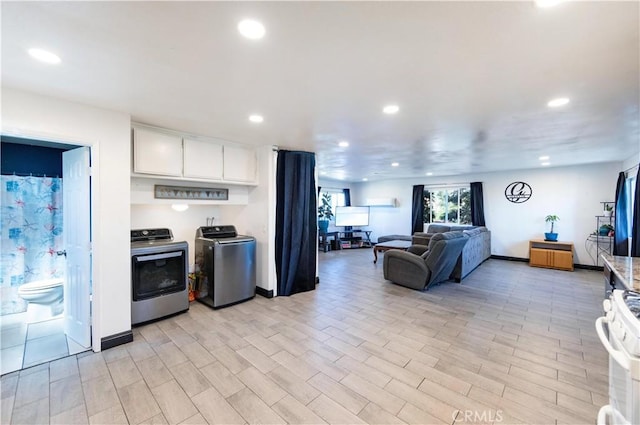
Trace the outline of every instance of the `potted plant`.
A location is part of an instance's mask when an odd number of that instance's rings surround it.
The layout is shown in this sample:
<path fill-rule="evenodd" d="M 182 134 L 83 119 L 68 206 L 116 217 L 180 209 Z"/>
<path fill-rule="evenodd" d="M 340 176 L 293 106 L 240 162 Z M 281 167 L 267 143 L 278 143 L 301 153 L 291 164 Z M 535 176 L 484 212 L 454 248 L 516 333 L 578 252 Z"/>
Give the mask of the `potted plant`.
<path fill-rule="evenodd" d="M 598 234 L 601 236 L 613 236 L 614 234 L 614 227 L 610 224 L 602 224 L 598 230 Z"/>
<path fill-rule="evenodd" d="M 604 207 L 603 216 L 606 217 L 611 217 L 612 215 L 613 209 L 613 205 L 609 203 L 604 203 Z"/>
<path fill-rule="evenodd" d="M 557 241 L 558 234 L 554 232 L 554 222 L 559 221 L 559 217 L 556 215 L 549 215 L 545 217 L 545 222 L 549 223 L 550 221 L 551 225 L 550 232 L 546 232 L 545 235 L 545 241 Z"/>
<path fill-rule="evenodd" d="M 332 196 L 331 194 L 324 192 L 321 197 L 321 204 L 318 208 L 318 227 L 321 232 L 327 232 L 329 223 L 333 216 L 332 208 L 331 204 Z"/>

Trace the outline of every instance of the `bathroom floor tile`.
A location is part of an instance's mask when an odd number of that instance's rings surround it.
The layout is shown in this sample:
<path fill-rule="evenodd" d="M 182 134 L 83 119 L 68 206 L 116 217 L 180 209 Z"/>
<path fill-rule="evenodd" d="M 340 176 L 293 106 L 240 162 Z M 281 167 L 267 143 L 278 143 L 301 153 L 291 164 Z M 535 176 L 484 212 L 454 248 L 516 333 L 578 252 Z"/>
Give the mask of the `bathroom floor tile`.
<path fill-rule="evenodd" d="M 67 343 L 68 347 L 69 355 L 73 355 L 76 354 L 90 350 L 90 348 L 87 348 L 83 347 L 70 338 L 67 337 Z"/>
<path fill-rule="evenodd" d="M 58 318 L 60 319 L 56 319 L 35 323 L 29 324 L 28 326 L 27 339 L 30 340 L 52 335 L 57 334 L 64 334 L 64 327 L 63 318 Z"/>
<path fill-rule="evenodd" d="M 3 348 L 0 352 L 0 374 L 4 374 L 21 369 L 23 361 L 24 345 L 19 345 L 13 347 L 7 348 Z"/>
<path fill-rule="evenodd" d="M 26 322 L 26 312 L 20 313 L 11 314 L 0 316 L 0 330 L 3 331 L 15 327 L 24 325 Z"/>
<path fill-rule="evenodd" d="M 48 361 L 60 358 L 68 355 L 66 336 L 61 331 L 61 333 L 31 340 L 27 340 L 24 356 L 24 368 Z"/>
<path fill-rule="evenodd" d="M 20 326 L 15 326 L 8 328 L 0 330 L 0 345 L 3 349 L 19 345 L 24 345 L 25 343 L 27 331 L 27 326 L 28 325 L 24 324 Z"/>

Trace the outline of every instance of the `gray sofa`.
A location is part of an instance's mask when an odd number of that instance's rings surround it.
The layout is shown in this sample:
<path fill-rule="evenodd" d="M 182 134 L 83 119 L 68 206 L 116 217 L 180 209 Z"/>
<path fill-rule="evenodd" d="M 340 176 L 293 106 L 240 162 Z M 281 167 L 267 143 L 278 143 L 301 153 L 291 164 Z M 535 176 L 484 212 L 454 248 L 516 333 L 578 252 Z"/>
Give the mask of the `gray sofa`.
<path fill-rule="evenodd" d="M 421 254 L 413 253 L 413 246 L 408 251 L 396 250 L 387 251 L 384 256 L 383 270 L 384 278 L 400 285 L 419 290 L 425 290 L 430 286 L 450 279 L 454 268 L 463 249 L 470 238 L 462 232 L 445 232 L 437 234 L 430 238 L 430 243 L 427 250 Z"/>
<path fill-rule="evenodd" d="M 422 246 L 421 248 L 417 247 L 411 248 L 415 252 L 426 251 L 432 237 L 437 234 L 455 231 L 461 231 L 469 237 L 469 239 L 462 252 L 452 273 L 451 277 L 459 282 L 476 268 L 483 262 L 491 256 L 491 233 L 485 226 L 465 226 L 434 224 L 430 224 L 426 232 L 415 232 L 412 238 L 412 244 Z"/>
<path fill-rule="evenodd" d="M 390 235 L 380 236 L 377 238 L 377 243 L 381 243 L 386 242 L 393 240 L 401 240 L 412 241 L 412 237 L 407 235 L 403 235 L 395 234 L 394 235 Z"/>

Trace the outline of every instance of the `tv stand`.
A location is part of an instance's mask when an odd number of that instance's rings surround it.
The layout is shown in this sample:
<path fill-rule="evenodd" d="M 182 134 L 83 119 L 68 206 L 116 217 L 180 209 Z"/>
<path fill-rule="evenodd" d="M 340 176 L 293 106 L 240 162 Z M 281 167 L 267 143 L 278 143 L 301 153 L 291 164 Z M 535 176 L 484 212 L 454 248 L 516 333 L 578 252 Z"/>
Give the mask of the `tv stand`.
<path fill-rule="evenodd" d="M 372 243 L 370 239 L 371 230 L 351 229 L 353 230 L 339 232 L 339 238 L 343 244 L 344 243 L 349 242 L 349 247 L 353 247 L 353 242 L 363 241 L 361 246 L 358 242 L 358 247 L 373 247 Z M 364 234 L 364 236 L 354 236 L 355 233 Z M 341 247 L 346 248 L 346 245 Z"/>

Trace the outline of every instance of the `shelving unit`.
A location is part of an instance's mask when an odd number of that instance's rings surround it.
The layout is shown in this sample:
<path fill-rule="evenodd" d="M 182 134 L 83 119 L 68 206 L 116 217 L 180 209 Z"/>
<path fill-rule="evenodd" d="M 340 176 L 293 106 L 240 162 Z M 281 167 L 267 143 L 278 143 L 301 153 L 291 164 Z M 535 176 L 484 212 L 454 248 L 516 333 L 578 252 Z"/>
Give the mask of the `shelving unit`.
<path fill-rule="evenodd" d="M 600 234 L 600 228 L 604 225 L 610 225 L 614 228 L 615 220 L 615 216 L 613 213 L 609 215 L 595 215 L 596 223 L 596 232 L 588 236 L 587 240 L 595 245 L 596 249 L 595 256 L 595 266 L 602 266 L 601 255 L 604 254 L 612 254 L 613 250 L 614 238 L 606 234 Z M 615 203 L 611 201 L 604 201 L 599 203 L 602 205 L 602 211 L 605 211 L 607 206 L 613 207 Z"/>
<path fill-rule="evenodd" d="M 589 240 L 595 242 L 596 250 L 596 259 L 595 257 L 596 266 L 601 266 L 601 260 L 600 258 L 601 254 L 613 254 L 613 236 L 601 235 L 599 232 L 600 227 L 606 224 L 613 225 L 615 222 L 615 216 L 611 215 L 612 216 L 596 216 L 596 233 L 589 236 Z"/>

